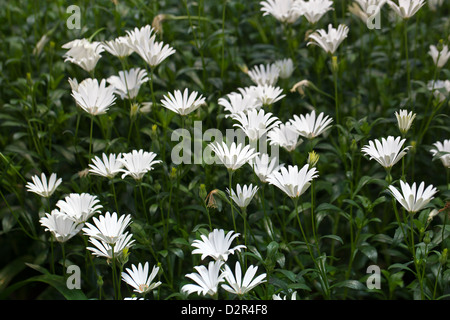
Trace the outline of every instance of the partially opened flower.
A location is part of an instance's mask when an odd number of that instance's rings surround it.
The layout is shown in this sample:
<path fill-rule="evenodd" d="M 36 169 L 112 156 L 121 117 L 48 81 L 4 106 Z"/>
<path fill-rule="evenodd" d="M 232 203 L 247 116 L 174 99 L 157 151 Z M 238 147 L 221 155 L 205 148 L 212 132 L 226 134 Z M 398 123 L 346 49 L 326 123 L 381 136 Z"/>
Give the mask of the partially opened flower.
<path fill-rule="evenodd" d="M 264 109 L 258 110 L 254 109 L 247 112 L 243 112 L 236 114 L 230 116 L 239 123 L 233 125 L 241 129 L 242 129 L 250 141 L 255 141 L 264 136 L 267 132 L 281 123 L 279 119 L 270 112 L 266 113 Z"/>
<path fill-rule="evenodd" d="M 221 267 L 224 261 L 218 260 L 209 262 L 207 269 L 204 265 L 194 267 L 198 273 L 190 273 L 185 276 L 193 280 L 197 284 L 188 284 L 184 285 L 181 289 L 182 292 L 186 292 L 188 295 L 194 293 L 201 294 L 205 296 L 208 295 L 213 296 L 217 293 L 219 284 L 224 281 L 225 274 L 221 272 Z"/>
<path fill-rule="evenodd" d="M 407 132 L 410 128 L 416 116 L 416 114 L 411 111 L 408 114 L 408 111 L 403 109 L 395 113 L 396 118 L 399 129 L 402 134 L 406 134 Z"/>
<path fill-rule="evenodd" d="M 437 156 L 441 161 L 445 168 L 450 168 L 450 140 L 448 139 L 447 139 L 442 142 L 440 141 L 434 143 L 435 148 L 431 149 L 430 152 L 431 152 L 433 156 Z"/>
<path fill-rule="evenodd" d="M 132 152 L 123 154 L 121 158 L 117 160 L 123 164 L 124 168 L 120 170 L 123 174 L 122 175 L 122 179 L 129 175 L 136 180 L 141 180 L 146 173 L 154 169 L 153 165 L 163 162 L 160 160 L 154 160 L 157 155 L 152 152 L 143 151 L 141 148 L 140 150 L 133 150 Z"/>
<path fill-rule="evenodd" d="M 291 123 L 282 124 L 277 127 L 272 128 L 267 134 L 268 138 L 271 145 L 277 145 L 284 148 L 286 151 L 291 152 L 295 150 L 303 141 L 300 137 L 300 135 L 292 125 Z"/>
<path fill-rule="evenodd" d="M 324 14 L 331 10 L 334 10 L 332 6 L 334 1 L 326 0 L 311 0 L 307 1 L 299 0 L 295 2 L 294 7 L 296 11 L 307 19 L 309 23 L 314 24 L 318 22 L 322 18 Z"/>
<path fill-rule="evenodd" d="M 241 167 L 259 154 L 254 148 L 251 148 L 249 144 L 244 146 L 241 144 L 237 145 L 234 141 L 229 148 L 223 140 L 221 143 L 217 142 L 212 143 L 208 144 L 217 157 L 220 163 L 222 164 L 229 170 L 235 171 Z"/>
<path fill-rule="evenodd" d="M 280 100 L 286 96 L 283 92 L 283 90 L 279 87 L 268 85 L 264 85 L 262 86 L 252 86 L 247 88 L 241 89 L 237 89 L 243 94 L 251 94 L 255 96 L 258 102 L 259 102 L 263 105 L 267 106 L 271 105 Z"/>
<path fill-rule="evenodd" d="M 55 209 L 56 210 L 52 210 L 51 214 L 46 213 L 39 221 L 42 226 L 45 227 L 45 231 L 50 231 L 57 241 L 63 243 L 67 241 L 79 233 L 79 232 L 83 226 L 82 224 L 78 224 L 67 215 Z"/>
<path fill-rule="evenodd" d="M 179 90 L 175 90 L 174 94 L 170 93 L 166 96 L 161 101 L 162 106 L 180 115 L 184 116 L 198 109 L 200 106 L 205 105 L 205 97 L 199 94 L 198 92 L 194 91 L 189 94 L 189 90 L 186 88 L 183 93 Z"/>
<path fill-rule="evenodd" d="M 429 55 L 431 56 L 436 67 L 441 68 L 445 65 L 450 58 L 450 53 L 449 49 L 447 45 L 443 45 L 442 50 L 439 51 L 437 47 L 434 45 L 430 45 Z"/>
<path fill-rule="evenodd" d="M 437 193 L 437 189 L 430 185 L 425 189 L 425 185 L 422 181 L 417 189 L 415 181 L 411 186 L 409 184 L 401 180 L 400 179 L 401 192 L 391 185 L 390 184 L 389 189 L 398 202 L 410 213 L 414 213 L 419 211 L 425 207 L 433 198 L 434 194 Z"/>
<path fill-rule="evenodd" d="M 116 99 L 114 92 L 115 88 L 112 86 L 106 86 L 106 80 L 104 79 L 101 80 L 100 85 L 97 79 L 88 78 L 82 81 L 78 86 L 76 90 L 72 90 L 72 95 L 78 105 L 85 111 L 93 116 L 97 115 L 104 114 L 109 110 L 110 106 L 114 104 Z"/>
<path fill-rule="evenodd" d="M 224 269 L 226 284 L 221 285 L 222 288 L 229 292 L 237 295 L 242 296 L 254 289 L 257 286 L 262 283 L 266 282 L 266 274 L 264 273 L 259 275 L 255 277 L 258 267 L 256 266 L 250 265 L 244 275 L 242 275 L 242 270 L 240 262 L 236 262 L 235 267 L 234 273 L 227 265 L 224 266 L 225 270 Z"/>
<path fill-rule="evenodd" d="M 134 291 L 139 293 L 144 294 L 158 287 L 161 283 L 160 281 L 156 282 L 152 282 L 158 273 L 160 267 L 154 266 L 150 274 L 149 273 L 149 264 L 150 263 L 146 262 L 143 267 L 140 262 L 137 267 L 133 264 L 131 268 L 126 268 L 126 272 L 122 272 L 122 280 L 134 288 Z"/>
<path fill-rule="evenodd" d="M 330 23 L 328 26 L 328 33 L 326 30 L 322 29 L 317 30 L 308 37 L 313 41 L 308 42 L 307 45 L 312 45 L 310 44 L 316 45 L 322 48 L 326 52 L 330 54 L 334 54 L 337 49 L 347 36 L 349 31 L 348 25 L 340 24 L 336 30 Z"/>
<path fill-rule="evenodd" d="M 133 53 L 133 49 L 129 46 L 127 45 L 127 41 L 128 41 L 126 36 L 122 36 L 122 37 L 115 38 L 114 40 L 106 41 L 102 42 L 103 46 L 104 49 L 112 55 L 122 59 L 129 56 Z"/>
<path fill-rule="evenodd" d="M 231 115 L 236 114 L 243 112 L 247 112 L 254 109 L 258 110 L 262 107 L 262 103 L 254 96 L 249 94 L 247 95 L 235 92 L 233 92 L 226 95 L 226 98 L 219 98 L 218 103 L 219 105 L 223 106 L 225 110 L 229 112 Z M 230 115 L 226 115 L 228 118 Z"/>
<path fill-rule="evenodd" d="M 26 184 L 27 191 L 35 193 L 42 197 L 48 198 L 54 193 L 58 186 L 62 183 L 62 179 L 57 177 L 56 173 L 52 173 L 48 181 L 46 175 L 42 172 L 40 179 L 38 175 L 31 176 L 32 181 Z"/>
<path fill-rule="evenodd" d="M 278 171 L 274 172 L 268 176 L 267 181 L 271 184 L 277 187 L 285 193 L 291 198 L 297 198 L 303 194 L 307 190 L 311 184 L 311 182 L 314 178 L 318 177 L 317 169 L 314 167 L 310 168 L 308 164 L 306 164 L 299 170 L 297 166 L 293 166 L 289 165 L 287 169 L 283 167 Z"/>
<path fill-rule="evenodd" d="M 304 115 L 300 115 L 300 117 L 294 114 L 293 119 L 289 120 L 291 124 L 293 129 L 301 136 L 308 139 L 312 139 L 317 137 L 331 127 L 331 122 L 334 120 L 322 112 L 316 117 L 316 113 L 314 109 L 311 113 Z"/>
<path fill-rule="evenodd" d="M 290 78 L 294 70 L 294 66 L 293 62 L 291 58 L 288 58 L 284 59 L 278 60 L 273 63 L 279 70 L 279 78 L 283 79 L 287 79 Z"/>
<path fill-rule="evenodd" d="M 387 1 L 388 0 L 354 0 L 354 1 L 350 6 L 349 4 L 348 10 L 353 14 L 360 18 L 364 23 L 367 23 L 369 18 L 373 16 L 379 12 L 383 6 Z"/>
<path fill-rule="evenodd" d="M 166 58 L 175 53 L 175 50 L 168 45 L 161 42 L 155 41 L 155 36 L 154 29 L 150 25 L 146 25 L 146 26 L 129 31 L 127 31 L 128 36 L 126 44 L 143 59 L 149 66 L 153 68 L 157 66 L 166 59 Z"/>
<path fill-rule="evenodd" d="M 370 156 L 370 158 L 375 160 L 386 169 L 390 168 L 398 162 L 407 152 L 410 146 L 402 149 L 402 147 L 406 139 L 401 139 L 401 137 L 394 138 L 393 136 L 389 136 L 386 138 L 382 138 L 381 141 L 377 139 L 373 141 L 369 141 L 369 144 L 364 146 L 361 150 L 366 156 Z"/>
<path fill-rule="evenodd" d="M 92 159 L 93 164 L 89 164 L 90 169 L 89 170 L 90 173 L 96 175 L 108 178 L 113 178 L 120 172 L 123 167 L 123 163 L 117 160 L 121 158 L 121 154 L 115 155 L 117 154 L 112 153 L 108 155 L 104 153 L 102 155 L 102 159 L 96 156 L 96 157 Z"/>
<path fill-rule="evenodd" d="M 222 229 L 215 229 L 207 235 L 209 236 L 201 235 L 201 240 L 193 240 L 192 246 L 197 248 L 192 251 L 192 254 L 201 254 L 201 259 L 203 260 L 208 256 L 212 257 L 215 261 L 227 261 L 229 255 L 246 248 L 246 246 L 242 245 L 238 245 L 230 249 L 233 240 L 239 236 L 239 233 L 235 233 L 231 230 L 225 236 L 225 231 Z"/>
<path fill-rule="evenodd" d="M 437 98 L 439 102 L 442 102 L 449 96 L 450 92 L 450 80 L 439 80 L 435 81 L 431 80 L 433 81 L 429 81 L 427 86 L 429 90 L 433 92 L 433 95 Z"/>
<path fill-rule="evenodd" d="M 74 221 L 79 224 L 85 223 L 87 220 L 95 214 L 100 212 L 103 207 L 100 203 L 100 201 L 97 197 L 87 193 L 72 193 L 63 199 L 65 200 L 59 200 L 56 204 L 60 211 L 66 214 Z"/>
<path fill-rule="evenodd" d="M 261 182 L 266 183 L 269 175 L 270 175 L 274 172 L 278 171 L 284 165 L 279 163 L 279 159 L 275 157 L 271 158 L 269 156 L 267 153 L 263 153 L 254 158 L 247 163 L 253 168 L 254 172 L 261 181 Z"/>
<path fill-rule="evenodd" d="M 132 223 L 131 219 L 131 215 L 121 215 L 119 218 L 116 212 L 112 213 L 107 212 L 103 215 L 99 216 L 99 218 L 94 217 L 93 219 L 94 225 L 88 222 L 84 225 L 86 226 L 82 229 L 84 234 L 90 237 L 104 242 L 108 244 L 114 244 L 126 234 L 125 229 Z"/>
<path fill-rule="evenodd" d="M 270 15 L 279 21 L 283 23 L 291 24 L 295 22 L 299 18 L 301 14 L 300 14 L 294 10 L 294 5 L 297 0 L 268 0 L 260 2 L 261 7 L 261 11 L 264 11 L 263 16 Z"/>
<path fill-rule="evenodd" d="M 107 242 L 99 240 L 93 237 L 89 237 L 89 242 L 95 247 L 87 247 L 88 250 L 92 251 L 92 254 L 98 257 L 103 257 L 109 260 L 116 259 L 121 259 L 133 244 L 135 241 L 132 237 L 133 235 L 127 232 L 120 237 L 114 244 L 108 244 Z"/>
<path fill-rule="evenodd" d="M 138 68 L 133 68 L 129 70 L 119 71 L 119 76 L 111 76 L 107 79 L 108 83 L 114 87 L 114 92 L 119 95 L 123 99 L 134 99 L 138 94 L 141 85 L 149 80 L 146 70 Z"/>
<path fill-rule="evenodd" d="M 393 1 L 389 1 L 387 2 L 394 12 L 403 19 L 408 19 L 410 18 L 417 13 L 420 8 L 426 3 L 425 0 L 398 0 L 398 5 Z"/>
<path fill-rule="evenodd" d="M 248 206 L 258 190 L 258 187 L 251 184 L 249 185 L 243 185 L 241 188 L 241 184 L 237 184 L 236 189 L 236 191 L 227 189 L 228 194 L 229 194 L 231 199 L 236 203 L 236 205 L 242 209 L 244 209 Z"/>
<path fill-rule="evenodd" d="M 262 64 L 255 66 L 251 69 L 247 73 L 251 80 L 257 85 L 264 86 L 264 85 L 273 86 L 277 83 L 280 73 L 280 69 L 274 64 L 269 64 L 265 65 Z"/>
<path fill-rule="evenodd" d="M 94 70 L 98 62 L 101 57 L 101 54 L 104 50 L 102 44 L 99 42 L 91 42 L 86 39 L 76 39 L 65 44 L 61 47 L 68 50 L 64 55 L 65 60 L 75 64 L 79 66 L 86 71 L 90 72 Z"/>

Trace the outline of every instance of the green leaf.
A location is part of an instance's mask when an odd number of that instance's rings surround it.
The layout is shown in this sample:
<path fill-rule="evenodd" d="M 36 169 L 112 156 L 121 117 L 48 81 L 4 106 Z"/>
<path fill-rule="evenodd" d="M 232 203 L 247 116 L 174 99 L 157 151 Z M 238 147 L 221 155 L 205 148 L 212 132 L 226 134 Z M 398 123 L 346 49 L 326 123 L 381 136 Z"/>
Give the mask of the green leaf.
<path fill-rule="evenodd" d="M 338 288 L 345 287 L 356 290 L 366 290 L 366 286 L 363 285 L 360 281 L 354 280 L 346 280 L 341 282 L 340 282 L 333 285 L 330 287 L 336 287 Z"/>
<path fill-rule="evenodd" d="M 341 244 L 345 244 L 344 243 L 341 237 L 340 237 L 336 235 L 325 235 L 323 236 L 319 239 L 327 238 L 335 240 L 341 243 Z"/>
<path fill-rule="evenodd" d="M 65 299 L 70 300 L 87 300 L 87 298 L 81 290 L 77 289 L 69 289 L 63 276 L 61 276 L 50 274 L 42 274 L 44 275 L 35 276 L 14 284 L 4 290 L 0 295 L 0 299 L 5 299 L 10 296 L 12 292 L 30 283 L 37 282 L 41 282 L 45 283 L 49 285 L 55 289 L 64 296 Z"/>

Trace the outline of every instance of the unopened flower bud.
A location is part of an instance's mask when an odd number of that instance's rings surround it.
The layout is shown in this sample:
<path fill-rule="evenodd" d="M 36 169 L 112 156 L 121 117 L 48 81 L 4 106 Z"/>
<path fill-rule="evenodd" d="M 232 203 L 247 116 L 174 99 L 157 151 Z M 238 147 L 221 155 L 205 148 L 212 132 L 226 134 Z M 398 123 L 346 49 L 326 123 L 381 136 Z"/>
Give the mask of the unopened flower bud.
<path fill-rule="evenodd" d="M 320 156 L 314 151 L 310 152 L 309 151 L 308 158 L 307 162 L 309 166 L 309 168 L 311 168 L 315 167 L 318 161 Z"/>
<path fill-rule="evenodd" d="M 199 188 L 199 195 L 201 199 L 206 199 L 207 195 L 207 193 L 205 184 L 201 184 Z"/>
<path fill-rule="evenodd" d="M 442 265 L 446 264 L 447 260 L 448 249 L 446 248 L 445 248 L 442 253 L 440 259 L 439 258 L 441 265 Z"/>

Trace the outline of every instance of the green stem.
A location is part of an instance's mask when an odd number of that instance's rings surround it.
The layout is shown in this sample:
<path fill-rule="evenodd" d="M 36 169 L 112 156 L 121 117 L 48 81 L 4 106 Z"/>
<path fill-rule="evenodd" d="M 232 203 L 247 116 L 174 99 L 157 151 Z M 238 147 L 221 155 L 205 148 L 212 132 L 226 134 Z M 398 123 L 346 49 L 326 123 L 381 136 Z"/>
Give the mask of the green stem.
<path fill-rule="evenodd" d="M 229 185 L 230 197 L 231 213 L 232 217 L 233 225 L 235 232 L 237 232 L 237 229 L 234 214 L 234 209 L 233 201 L 231 197 L 231 193 L 233 189 L 232 188 L 232 182 L 233 170 L 229 169 L 228 171 L 229 175 Z"/>

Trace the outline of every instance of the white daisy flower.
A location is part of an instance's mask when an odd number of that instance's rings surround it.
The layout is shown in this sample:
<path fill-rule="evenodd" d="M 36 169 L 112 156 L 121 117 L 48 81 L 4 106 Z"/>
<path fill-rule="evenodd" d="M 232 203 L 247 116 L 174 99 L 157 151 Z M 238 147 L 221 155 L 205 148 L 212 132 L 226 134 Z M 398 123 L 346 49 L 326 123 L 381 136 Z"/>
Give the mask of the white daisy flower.
<path fill-rule="evenodd" d="M 196 284 L 188 284 L 184 285 L 181 289 L 182 292 L 186 292 L 188 295 L 194 293 L 201 294 L 205 296 L 207 295 L 214 296 L 217 292 L 219 284 L 224 281 L 225 274 L 221 272 L 221 267 L 224 261 L 218 260 L 209 262 L 208 267 L 203 266 L 197 266 L 193 268 L 199 273 L 190 273 L 185 276 L 193 280 Z"/>
<path fill-rule="evenodd" d="M 117 57 L 120 58 L 124 58 L 129 56 L 134 52 L 132 48 L 131 47 L 127 45 L 127 40 L 128 41 L 126 36 L 122 36 L 117 38 L 113 40 L 107 41 L 102 42 L 103 48 L 112 55 Z"/>
<path fill-rule="evenodd" d="M 287 169 L 283 167 L 278 171 L 272 173 L 267 179 L 269 183 L 277 187 L 285 193 L 291 198 L 297 198 L 303 194 L 307 190 L 311 184 L 311 182 L 314 178 L 318 177 L 317 169 L 315 167 L 309 168 L 308 163 L 299 170 L 297 166 L 293 166 L 289 165 Z"/>
<path fill-rule="evenodd" d="M 226 95 L 226 98 L 219 98 L 218 104 L 224 107 L 225 111 L 228 111 L 231 115 L 235 114 L 242 112 L 247 112 L 254 109 L 258 110 L 262 107 L 262 103 L 256 98 L 256 96 L 251 95 L 247 95 L 235 92 L 233 92 Z M 226 115 L 228 118 L 230 115 Z"/>
<path fill-rule="evenodd" d="M 236 114 L 230 115 L 234 120 L 240 122 L 232 126 L 242 129 L 249 139 L 251 141 L 255 141 L 259 139 L 265 135 L 268 131 L 277 126 L 282 122 L 271 113 L 266 113 L 264 109 L 257 110 L 253 109 L 245 113 L 243 112 Z"/>
<path fill-rule="evenodd" d="M 212 257 L 215 261 L 227 261 L 229 255 L 246 248 L 246 245 L 238 245 L 230 249 L 233 240 L 239 236 L 239 233 L 234 233 L 234 231 L 230 231 L 225 235 L 224 229 L 215 229 L 207 235 L 209 236 L 201 235 L 201 240 L 193 240 L 192 246 L 196 248 L 192 252 L 192 254 L 201 254 L 201 259 L 203 260 L 208 256 Z"/>
<path fill-rule="evenodd" d="M 445 168 L 450 168 L 450 140 L 448 139 L 447 139 L 442 142 L 440 141 L 434 143 L 435 148 L 430 150 L 433 156 L 438 156 Z"/>
<path fill-rule="evenodd" d="M 317 30 L 307 37 L 313 41 L 307 42 L 307 45 L 316 45 L 322 48 L 326 52 L 330 54 L 334 54 L 337 49 L 347 36 L 350 29 L 344 24 L 340 24 L 337 29 L 333 28 L 333 27 L 330 23 L 328 26 L 328 33 L 326 30 L 322 29 Z"/>
<path fill-rule="evenodd" d="M 79 233 L 79 232 L 83 226 L 82 224 L 78 224 L 67 215 L 55 209 L 56 210 L 52 210 L 51 214 L 46 213 L 39 221 L 42 226 L 45 227 L 45 231 L 50 231 L 58 242 L 64 243 Z"/>
<path fill-rule="evenodd" d="M 253 169 L 258 178 L 264 183 L 266 183 L 268 176 L 277 171 L 285 165 L 281 164 L 280 166 L 278 158 L 274 157 L 271 159 L 267 153 L 262 153 L 264 154 L 259 155 L 248 162 Z"/>
<path fill-rule="evenodd" d="M 404 19 L 408 19 L 410 18 L 417 13 L 420 8 L 426 3 L 425 0 L 398 0 L 398 5 L 393 1 L 389 1 L 387 2 L 388 4 L 395 13 L 399 16 Z"/>
<path fill-rule="evenodd" d="M 74 221 L 79 224 L 85 223 L 88 219 L 97 213 L 104 207 L 100 204 L 99 205 L 100 200 L 95 196 L 85 193 L 78 194 L 76 193 L 72 193 L 63 199 L 65 200 L 60 200 L 55 204 L 61 212 L 66 214 Z"/>
<path fill-rule="evenodd" d="M 166 96 L 161 101 L 162 106 L 180 115 L 184 116 L 198 109 L 200 106 L 205 105 L 205 97 L 199 94 L 198 92 L 194 91 L 189 94 L 189 90 L 186 88 L 183 93 L 179 90 L 175 90 L 174 94 L 170 93 Z"/>
<path fill-rule="evenodd" d="M 120 237 L 114 244 L 109 244 L 106 242 L 97 240 L 96 238 L 90 237 L 89 242 L 95 247 L 87 247 L 88 250 L 92 251 L 92 254 L 98 257 L 103 257 L 109 260 L 118 259 L 122 257 L 125 251 L 126 251 L 132 246 L 135 241 L 136 240 L 132 239 L 132 235 L 127 232 Z"/>
<path fill-rule="evenodd" d="M 94 70 L 98 62 L 101 57 L 101 54 L 104 50 L 102 44 L 99 42 L 91 42 L 86 39 L 77 39 L 66 43 L 61 47 L 65 49 L 69 49 L 64 55 L 65 60 L 75 64 L 79 66 L 86 71 L 90 72 Z"/>
<path fill-rule="evenodd" d="M 295 150 L 303 141 L 300 137 L 300 135 L 290 122 L 285 124 L 281 124 L 277 127 L 272 128 L 267 134 L 268 139 L 271 145 L 277 145 L 283 147 L 286 151 L 291 152 Z"/>
<path fill-rule="evenodd" d="M 410 128 L 416 116 L 416 114 L 411 111 L 408 114 L 408 111 L 403 109 L 396 112 L 395 111 L 395 115 L 397 120 L 398 127 L 400 131 L 402 134 L 406 134 L 407 132 Z"/>
<path fill-rule="evenodd" d="M 274 64 L 279 70 L 279 77 L 282 79 L 286 79 L 290 78 L 294 70 L 294 65 L 292 59 L 288 58 L 287 59 L 283 59 L 275 61 Z"/>
<path fill-rule="evenodd" d="M 258 187 L 251 184 L 249 185 L 243 185 L 241 188 L 241 185 L 237 183 L 236 190 L 237 191 L 226 189 L 231 199 L 235 202 L 238 207 L 242 208 L 246 208 L 250 203 L 253 198 L 257 192 L 258 191 Z"/>
<path fill-rule="evenodd" d="M 102 79 L 99 85 L 97 78 L 96 80 L 89 78 L 82 81 L 78 86 L 76 90 L 72 90 L 72 95 L 76 102 L 83 110 L 92 115 L 97 115 L 104 114 L 108 111 L 110 106 L 114 104 L 116 99 L 114 92 L 115 88 L 112 86 L 106 86 L 106 80 Z"/>
<path fill-rule="evenodd" d="M 331 122 L 334 120 L 328 116 L 325 116 L 322 111 L 317 117 L 314 109 L 311 113 L 304 115 L 300 115 L 300 117 L 294 114 L 293 119 L 288 120 L 292 126 L 291 128 L 295 129 L 298 134 L 304 138 L 311 139 L 315 138 L 324 132 L 331 127 Z"/>
<path fill-rule="evenodd" d="M 236 261 L 234 275 L 232 270 L 226 265 L 224 266 L 225 270 L 224 269 L 225 279 L 227 284 L 222 284 L 221 287 L 229 292 L 237 295 L 242 296 L 254 289 L 257 286 L 262 283 L 266 282 L 266 274 L 264 273 L 255 277 L 258 267 L 256 266 L 250 265 L 242 278 L 242 271 L 240 263 Z"/>
<path fill-rule="evenodd" d="M 385 168 L 390 168 L 394 165 L 406 154 L 408 150 L 411 146 L 401 149 L 406 139 L 401 139 L 401 137 L 394 138 L 392 135 L 387 138 L 382 138 L 380 142 L 377 138 L 373 141 L 369 141 L 369 144 L 364 146 L 361 150 L 366 156 L 370 156 L 371 161 L 373 159 Z"/>
<path fill-rule="evenodd" d="M 149 273 L 149 264 L 150 263 L 146 262 L 143 267 L 140 262 L 137 267 L 133 264 L 131 268 L 126 268 L 126 272 L 122 272 L 122 280 L 134 288 L 134 291 L 139 293 L 144 294 L 158 287 L 161 283 L 160 281 L 156 282 L 152 282 L 158 273 L 160 267 L 154 266 L 150 274 Z"/>
<path fill-rule="evenodd" d="M 250 145 L 243 146 L 242 144 L 237 145 L 234 141 L 229 148 L 225 142 L 220 143 L 218 142 L 214 142 L 209 144 L 209 146 L 216 155 L 220 163 L 224 165 L 228 170 L 234 171 L 240 168 L 250 160 L 260 154 L 254 150 L 256 149 L 250 147 Z"/>
<path fill-rule="evenodd" d="M 326 0 L 312 0 L 306 1 L 300 0 L 295 2 L 294 9 L 298 14 L 303 16 L 307 19 L 309 23 L 314 24 L 318 22 L 328 11 L 334 10 L 332 6 L 334 1 Z"/>
<path fill-rule="evenodd" d="M 118 155 L 112 153 L 108 155 L 103 152 L 101 160 L 97 155 L 92 160 L 93 164 L 89 164 L 90 169 L 89 170 L 90 173 L 96 175 L 108 178 L 113 178 L 120 172 L 123 167 L 123 163 L 121 161 L 117 161 L 123 156 L 119 153 Z"/>
<path fill-rule="evenodd" d="M 261 64 L 256 66 L 255 66 L 247 73 L 250 78 L 256 85 L 263 86 L 265 85 L 270 86 L 274 86 L 277 82 L 280 74 L 280 70 L 277 65 L 273 64 L 269 64 L 265 65 Z"/>
<path fill-rule="evenodd" d="M 86 221 L 85 227 L 82 229 L 85 235 L 112 245 L 119 241 L 125 234 L 126 236 L 125 229 L 132 223 L 131 214 L 118 216 L 116 212 L 112 213 L 107 212 L 103 215 L 99 216 L 99 218 L 93 217 L 94 225 Z"/>
<path fill-rule="evenodd" d="M 134 99 L 138 94 L 140 88 L 143 84 L 149 80 L 146 70 L 138 68 L 134 68 L 124 71 L 119 71 L 119 76 L 111 76 L 107 79 L 108 83 L 114 87 L 114 92 L 119 95 L 123 99 Z"/>
<path fill-rule="evenodd" d="M 48 198 L 54 193 L 58 186 L 62 183 L 62 179 L 57 177 L 56 173 L 52 173 L 47 183 L 46 175 L 42 172 L 40 179 L 38 175 L 31 176 L 32 181 L 26 184 L 27 191 L 35 193 L 42 197 Z"/>
<path fill-rule="evenodd" d="M 295 22 L 300 16 L 298 12 L 294 10 L 294 5 L 297 0 L 269 0 L 260 2 L 261 8 L 262 13 L 263 11 L 263 16 L 271 15 L 272 16 L 279 21 L 283 23 L 291 24 Z"/>
<path fill-rule="evenodd" d="M 123 154 L 121 158 L 117 160 L 123 164 L 124 168 L 119 170 L 124 173 L 122 175 L 122 179 L 129 175 L 136 180 L 141 180 L 145 174 L 153 169 L 153 165 L 163 162 L 160 160 L 154 160 L 157 155 L 156 153 L 144 151 L 141 149 L 139 150 L 133 150 L 132 152 Z"/>
<path fill-rule="evenodd" d="M 411 186 L 407 183 L 401 180 L 400 179 L 401 190 L 401 194 L 393 185 L 389 186 L 389 189 L 398 202 L 410 213 L 414 213 L 419 211 L 423 209 L 433 198 L 434 194 L 437 193 L 437 189 L 430 185 L 425 189 L 425 185 L 424 182 L 421 182 L 417 190 L 415 181 Z"/>
<path fill-rule="evenodd" d="M 435 45 L 430 45 L 430 49 L 428 53 L 431 56 L 434 63 L 438 68 L 442 68 L 447 62 L 450 58 L 450 53 L 449 49 L 447 45 L 444 45 L 441 51 L 439 51 Z"/>

